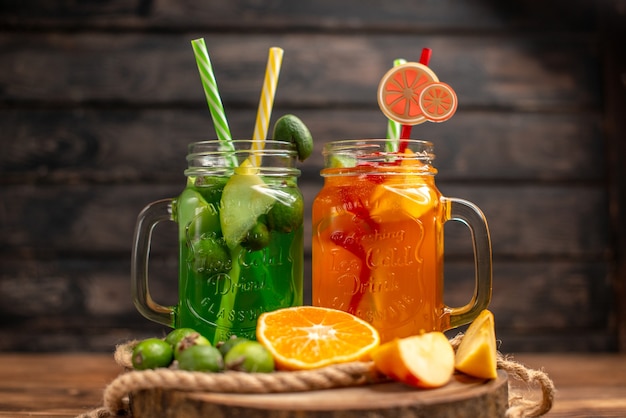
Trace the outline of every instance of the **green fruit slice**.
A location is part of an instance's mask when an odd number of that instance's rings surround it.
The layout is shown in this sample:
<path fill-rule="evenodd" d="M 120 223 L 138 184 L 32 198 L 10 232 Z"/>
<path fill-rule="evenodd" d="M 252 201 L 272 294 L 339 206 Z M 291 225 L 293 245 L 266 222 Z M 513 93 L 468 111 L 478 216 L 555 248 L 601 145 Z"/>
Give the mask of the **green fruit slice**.
<path fill-rule="evenodd" d="M 357 165 L 357 161 L 355 157 L 351 157 L 342 155 L 331 155 L 329 162 L 329 166 L 332 168 L 341 168 L 354 167 Z"/>
<path fill-rule="evenodd" d="M 281 117 L 277 120 L 274 126 L 273 139 L 278 141 L 291 142 L 295 144 L 297 151 L 299 160 L 303 161 L 309 157 L 313 150 L 313 141 L 311 133 L 305 124 L 296 116 L 289 114 Z"/>
<path fill-rule="evenodd" d="M 255 173 L 259 170 L 252 167 L 250 163 L 246 161 L 236 169 L 224 188 L 221 201 L 220 220 L 223 236 L 229 248 L 233 248 L 240 244 L 249 232 L 257 223 L 258 218 L 269 211 L 275 201 L 269 189 L 260 176 Z"/>

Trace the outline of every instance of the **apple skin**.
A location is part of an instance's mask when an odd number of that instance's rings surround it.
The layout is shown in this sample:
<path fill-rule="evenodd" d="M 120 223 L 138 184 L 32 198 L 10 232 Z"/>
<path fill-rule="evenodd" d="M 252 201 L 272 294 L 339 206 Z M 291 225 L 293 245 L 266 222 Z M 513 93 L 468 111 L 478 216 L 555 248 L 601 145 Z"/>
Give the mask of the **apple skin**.
<path fill-rule="evenodd" d="M 372 359 L 376 367 L 380 372 L 397 381 L 419 388 L 435 388 L 443 386 L 449 382 L 455 370 L 455 356 L 454 351 L 447 337 L 442 332 L 430 332 L 423 334 L 390 341 L 378 347 L 372 354 Z"/>

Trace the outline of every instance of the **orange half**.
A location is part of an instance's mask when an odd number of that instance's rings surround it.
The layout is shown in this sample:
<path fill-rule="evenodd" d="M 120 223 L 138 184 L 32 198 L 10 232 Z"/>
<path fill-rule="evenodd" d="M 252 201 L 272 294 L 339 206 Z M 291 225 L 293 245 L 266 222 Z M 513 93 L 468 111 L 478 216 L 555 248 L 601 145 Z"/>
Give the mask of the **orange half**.
<path fill-rule="evenodd" d="M 428 66 L 415 62 L 410 62 L 392 68 L 382 77 L 378 90 L 378 103 L 383 113 L 390 119 L 399 123 L 407 125 L 414 125 L 422 123 L 427 120 L 420 107 L 419 100 L 420 94 L 424 88 L 433 83 L 439 81 L 435 73 Z"/>
<path fill-rule="evenodd" d="M 380 338 L 376 329 L 368 323 L 351 314 L 338 310 L 320 307 L 306 306 L 300 306 L 264 313 L 259 317 L 257 327 L 257 340 L 267 348 L 273 355 L 277 368 L 285 370 L 298 370 L 313 369 L 333 364 L 363 360 L 368 360 L 370 352 L 380 344 Z"/>

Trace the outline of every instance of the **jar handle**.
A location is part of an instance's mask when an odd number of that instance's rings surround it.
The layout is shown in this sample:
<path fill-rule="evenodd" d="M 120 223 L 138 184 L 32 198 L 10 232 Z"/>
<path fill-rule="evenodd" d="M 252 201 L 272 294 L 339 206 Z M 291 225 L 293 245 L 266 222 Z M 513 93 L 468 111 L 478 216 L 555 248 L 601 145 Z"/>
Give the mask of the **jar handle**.
<path fill-rule="evenodd" d="M 487 308 L 491 300 L 492 290 L 492 251 L 490 235 L 485 216 L 478 206 L 468 201 L 461 199 L 444 197 L 443 201 L 447 204 L 447 220 L 460 222 L 467 226 L 470 230 L 473 247 L 475 271 L 475 282 L 474 293 L 471 300 L 467 305 L 460 307 L 447 307 L 450 313 L 450 328 L 454 328 L 468 323 L 474 320 L 482 310 Z"/>
<path fill-rule="evenodd" d="M 148 283 L 148 268 L 150 247 L 153 229 L 159 223 L 163 221 L 173 221 L 172 214 L 172 208 L 173 198 L 152 202 L 143 209 L 138 216 L 134 234 L 131 261 L 131 289 L 133 301 L 138 311 L 145 317 L 150 320 L 170 327 L 174 327 L 174 308 L 163 306 L 155 302 L 150 295 Z"/>

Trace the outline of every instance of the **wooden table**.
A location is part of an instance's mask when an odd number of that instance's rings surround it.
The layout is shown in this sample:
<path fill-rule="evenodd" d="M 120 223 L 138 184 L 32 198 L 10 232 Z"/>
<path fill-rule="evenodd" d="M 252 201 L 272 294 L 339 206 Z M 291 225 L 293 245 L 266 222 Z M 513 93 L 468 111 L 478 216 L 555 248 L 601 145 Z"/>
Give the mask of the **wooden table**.
<path fill-rule="evenodd" d="M 111 354 L 22 354 L 0 353 L 0 417 L 74 417 L 101 405 L 101 398 L 104 387 L 122 371 L 115 363 Z M 626 417 L 626 355 L 610 354 L 518 354 L 513 358 L 531 368 L 545 370 L 554 382 L 557 389 L 556 402 L 548 417 Z"/>

